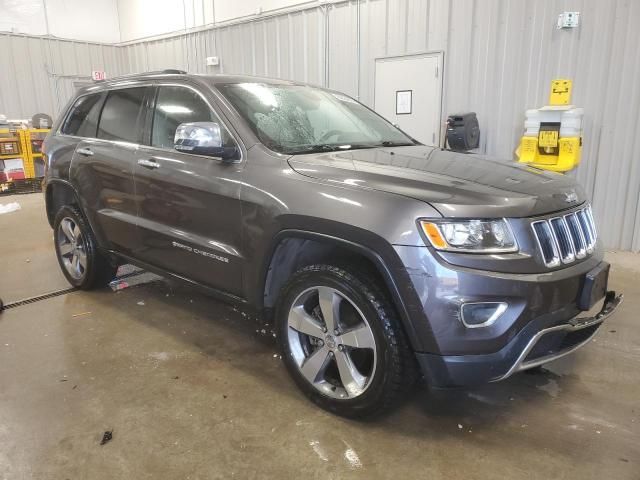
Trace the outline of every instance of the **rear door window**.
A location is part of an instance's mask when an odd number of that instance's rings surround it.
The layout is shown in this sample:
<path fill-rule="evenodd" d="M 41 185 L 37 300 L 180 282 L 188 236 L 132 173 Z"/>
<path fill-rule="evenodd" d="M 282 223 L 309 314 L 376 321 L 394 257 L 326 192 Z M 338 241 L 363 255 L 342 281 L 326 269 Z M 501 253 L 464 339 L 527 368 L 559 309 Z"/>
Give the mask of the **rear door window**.
<path fill-rule="evenodd" d="M 93 94 L 80 97 L 75 103 L 61 130 L 62 134 L 84 137 L 94 138 L 96 134 L 103 94 Z"/>
<path fill-rule="evenodd" d="M 173 149 L 176 130 L 181 123 L 202 122 L 215 122 L 220 123 L 223 143 L 225 146 L 232 145 L 233 141 L 217 116 L 199 94 L 189 88 L 176 86 L 160 86 L 158 93 L 153 118 L 151 145 L 158 148 Z"/>
<path fill-rule="evenodd" d="M 140 136 L 140 127 L 141 123 L 139 119 L 142 113 L 142 108 L 146 91 L 146 87 L 131 88 L 114 90 L 109 92 L 102 111 L 98 128 L 98 138 L 109 140 L 125 141 L 135 143 L 139 143 Z"/>

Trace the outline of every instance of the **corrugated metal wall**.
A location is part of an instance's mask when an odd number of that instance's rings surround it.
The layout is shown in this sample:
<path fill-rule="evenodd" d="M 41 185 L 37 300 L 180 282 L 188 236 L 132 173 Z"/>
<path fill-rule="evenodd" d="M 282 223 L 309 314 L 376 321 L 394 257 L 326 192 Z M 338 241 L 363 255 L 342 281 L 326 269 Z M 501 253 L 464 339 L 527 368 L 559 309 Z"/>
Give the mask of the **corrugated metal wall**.
<path fill-rule="evenodd" d="M 582 165 L 573 173 L 591 194 L 603 239 L 609 247 L 640 250 L 640 163 L 636 152 L 640 149 L 640 28 L 640 2 L 627 0 L 535 0 L 351 0 L 220 26 L 216 28 L 123 46 L 103 63 L 109 75 L 174 67 L 202 73 L 245 73 L 295 79 L 343 90 L 372 105 L 375 58 L 443 50 L 445 60 L 443 114 L 472 110 L 478 113 L 482 131 L 481 152 L 511 159 L 523 127 L 524 110 L 545 105 L 551 78 L 567 77 L 574 80 L 573 101 L 586 109 Z M 73 43 L 73 54 L 55 64 L 60 72 L 80 72 L 80 56 L 88 63 L 101 58 L 96 50 Z M 556 30 L 557 14 L 566 11 L 581 11 L 581 26 L 573 31 Z M 0 71 L 0 112 L 7 104 L 5 89 L 7 74 Z M 205 56 L 220 56 L 221 67 L 205 67 Z M 34 90 L 25 86 L 20 101 L 27 103 Z M 2 66 L 7 58 L 0 47 Z M 12 62 L 25 63 L 14 54 Z M 46 83 L 32 86 L 46 89 Z M 35 43 L 36 52 L 45 51 Z M 40 93 L 47 102 L 47 92 Z M 41 52 L 40 63 L 46 58 Z"/>
<path fill-rule="evenodd" d="M 543 1 L 454 0 L 451 4 L 445 72 L 446 76 L 445 111 L 474 110 L 478 112 L 483 131 L 482 148 L 488 153 L 509 158 L 522 132 L 524 109 L 545 105 L 551 78 L 570 78 L 574 80 L 573 103 L 585 108 L 583 159 L 578 169 L 573 173 L 591 194 L 601 234 L 609 247 L 640 250 L 640 121 L 640 31 L 637 27 L 640 17 L 640 2 L 623 0 L 602 2 L 597 0 Z M 566 10 L 581 12 L 581 26 L 575 30 L 556 30 L 555 25 L 558 14 Z"/>
<path fill-rule="evenodd" d="M 122 66 L 120 48 L 116 46 L 9 34 L 0 34 L 0 112 L 11 118 L 30 118 L 33 114 L 41 112 L 56 115 L 75 91 L 74 83 L 91 81 L 91 70 L 104 70 L 118 74 L 124 73 Z"/>

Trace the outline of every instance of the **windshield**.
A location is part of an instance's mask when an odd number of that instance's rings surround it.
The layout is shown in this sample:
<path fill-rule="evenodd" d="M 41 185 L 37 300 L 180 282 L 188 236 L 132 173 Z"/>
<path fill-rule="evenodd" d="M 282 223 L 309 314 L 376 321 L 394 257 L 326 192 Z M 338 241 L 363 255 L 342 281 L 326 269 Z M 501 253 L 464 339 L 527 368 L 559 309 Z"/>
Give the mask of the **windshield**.
<path fill-rule="evenodd" d="M 416 142 L 385 120 L 355 100 L 345 95 L 302 85 L 281 85 L 257 83 L 218 84 L 220 91 L 249 125 L 264 145 L 278 153 L 294 154 L 386 146 L 414 145 Z"/>

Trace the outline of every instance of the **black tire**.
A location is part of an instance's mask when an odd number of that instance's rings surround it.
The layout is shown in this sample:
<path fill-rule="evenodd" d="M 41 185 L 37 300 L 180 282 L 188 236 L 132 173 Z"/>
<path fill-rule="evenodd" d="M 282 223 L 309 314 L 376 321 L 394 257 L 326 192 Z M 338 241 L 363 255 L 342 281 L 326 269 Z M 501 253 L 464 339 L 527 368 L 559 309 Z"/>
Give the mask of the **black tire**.
<path fill-rule="evenodd" d="M 332 413 L 349 418 L 360 418 L 376 416 L 392 408 L 397 402 L 415 383 L 417 370 L 415 359 L 408 345 L 393 306 L 374 276 L 360 272 L 353 268 L 346 269 L 329 265 L 313 265 L 302 268 L 294 274 L 283 288 L 276 311 L 276 329 L 283 360 L 293 379 L 299 387 L 315 404 Z M 364 390 L 351 398 L 336 398 L 322 392 L 303 375 L 302 367 L 313 354 L 313 349 L 300 364 L 298 346 L 291 347 L 290 334 L 305 336 L 289 326 L 289 313 L 303 295 L 319 286 L 336 292 L 351 304 L 348 308 L 357 307 L 375 340 L 375 365 Z M 337 361 L 338 352 L 334 350 L 330 354 L 328 362 Z M 334 345 L 332 338 L 319 343 L 320 347 Z M 350 348 L 340 345 L 340 350 Z"/>
<path fill-rule="evenodd" d="M 79 289 L 88 290 L 103 286 L 115 277 L 117 266 L 112 265 L 106 256 L 99 252 L 94 234 L 81 212 L 75 206 L 64 206 L 57 213 L 54 222 L 54 243 L 57 257 L 61 270 L 71 285 Z M 73 270 L 79 275 L 72 274 L 68 267 L 69 253 L 60 251 L 63 247 L 60 240 L 64 234 L 62 225 L 70 222 L 77 227 L 79 233 L 77 243 L 77 251 L 86 254 L 85 265 L 81 272 Z"/>

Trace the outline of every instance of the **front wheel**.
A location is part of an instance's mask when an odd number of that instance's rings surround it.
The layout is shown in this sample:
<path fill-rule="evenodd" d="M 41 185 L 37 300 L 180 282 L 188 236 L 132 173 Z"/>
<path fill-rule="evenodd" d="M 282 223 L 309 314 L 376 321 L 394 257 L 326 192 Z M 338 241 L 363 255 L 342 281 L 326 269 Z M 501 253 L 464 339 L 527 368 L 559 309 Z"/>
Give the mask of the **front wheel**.
<path fill-rule="evenodd" d="M 54 242 L 58 261 L 63 273 L 72 286 L 87 290 L 103 285 L 114 277 L 116 272 L 116 267 L 110 264 L 107 258 L 98 251 L 96 241 L 92 231 L 80 211 L 71 206 L 65 206 L 60 209 L 54 221 Z"/>
<path fill-rule="evenodd" d="M 413 380 L 415 362 L 407 345 L 393 307 L 378 285 L 366 275 L 329 265 L 312 265 L 304 268 L 295 273 L 283 290 L 276 313 L 277 333 L 285 364 L 296 383 L 310 399 L 323 408 L 339 415 L 355 418 L 376 415 L 390 408 Z"/>

